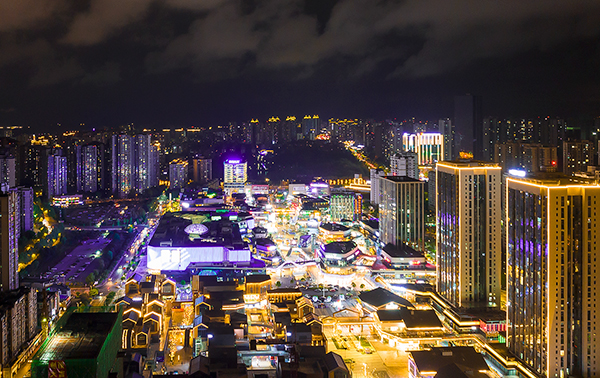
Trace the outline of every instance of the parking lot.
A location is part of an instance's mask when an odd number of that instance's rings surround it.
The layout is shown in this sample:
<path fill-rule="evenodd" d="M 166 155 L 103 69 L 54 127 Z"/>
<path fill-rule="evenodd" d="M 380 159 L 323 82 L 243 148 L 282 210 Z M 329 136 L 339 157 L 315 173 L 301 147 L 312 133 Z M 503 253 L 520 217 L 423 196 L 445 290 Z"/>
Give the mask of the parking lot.
<path fill-rule="evenodd" d="M 57 264 L 48 271 L 43 274 L 42 278 L 49 279 L 57 283 L 64 283 L 68 282 L 75 283 L 85 283 L 88 275 L 96 269 L 100 268 L 99 258 L 98 260 L 99 252 L 103 250 L 111 241 L 101 236 L 100 238 L 88 240 L 83 242 Z"/>

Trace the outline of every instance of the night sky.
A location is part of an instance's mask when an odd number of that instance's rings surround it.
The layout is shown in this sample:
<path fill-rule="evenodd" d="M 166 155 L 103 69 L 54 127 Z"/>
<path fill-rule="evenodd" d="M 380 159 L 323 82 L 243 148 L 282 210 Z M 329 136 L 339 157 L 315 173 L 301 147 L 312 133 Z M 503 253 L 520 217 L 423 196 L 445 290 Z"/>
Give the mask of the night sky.
<path fill-rule="evenodd" d="M 324 117 L 393 118 L 414 117 L 431 120 L 452 115 L 453 95 L 469 93 L 482 95 L 484 115 L 526 117 L 544 115 L 567 117 L 600 115 L 600 1 L 584 0 L 267 0 L 0 0 L 0 125 L 30 125 L 37 130 L 53 130 L 77 128 L 81 122 L 89 127 L 112 126 L 129 123 L 159 127 L 216 124 L 272 116 L 319 114 Z"/>

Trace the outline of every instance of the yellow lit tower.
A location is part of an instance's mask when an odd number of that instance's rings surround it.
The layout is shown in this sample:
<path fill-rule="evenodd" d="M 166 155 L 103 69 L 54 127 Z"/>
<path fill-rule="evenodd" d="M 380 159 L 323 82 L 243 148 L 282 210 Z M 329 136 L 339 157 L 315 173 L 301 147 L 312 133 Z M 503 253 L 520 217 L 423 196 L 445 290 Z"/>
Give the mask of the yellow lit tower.
<path fill-rule="evenodd" d="M 436 164 L 437 212 L 436 222 L 437 286 L 438 293 L 455 307 L 500 307 L 501 282 L 501 169 L 497 164 L 468 160 L 470 161 L 443 162 Z"/>
<path fill-rule="evenodd" d="M 555 173 L 544 173 L 528 177 L 521 171 L 513 171 L 507 178 L 506 191 L 507 247 L 507 345 L 510 350 L 539 374 L 546 377 L 600 377 L 600 339 L 596 334 L 600 329 L 598 307 L 600 303 L 600 293 L 598 289 L 600 256 L 598 252 L 600 228 L 600 187 L 592 180 L 570 177 Z"/>

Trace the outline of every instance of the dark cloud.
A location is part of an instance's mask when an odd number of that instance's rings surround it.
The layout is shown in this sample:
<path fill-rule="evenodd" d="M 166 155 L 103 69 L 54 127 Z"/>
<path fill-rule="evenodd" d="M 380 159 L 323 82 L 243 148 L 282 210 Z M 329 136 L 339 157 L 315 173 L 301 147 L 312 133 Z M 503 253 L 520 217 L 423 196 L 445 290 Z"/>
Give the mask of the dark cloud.
<path fill-rule="evenodd" d="M 570 105 L 574 101 L 592 106 L 600 80 L 598 76 L 600 23 L 600 2 L 585 0 L 482 1 L 478 0 L 164 0 L 0 0 L 0 79 L 11 85 L 3 87 L 26 98 L 29 90 L 59 85 L 63 88 L 102 86 L 99 96 L 122 84 L 132 89 L 131 97 L 147 96 L 153 86 L 159 91 L 177 91 L 177 86 L 194 93 L 197 88 L 244 88 L 245 93 L 252 93 L 257 102 L 284 105 L 282 99 L 299 104 L 302 95 L 290 87 L 322 92 L 322 96 L 312 96 L 327 104 L 325 109 L 357 106 L 360 93 L 368 94 L 373 99 L 359 107 L 376 109 L 384 103 L 391 110 L 395 103 L 416 104 L 419 97 L 429 110 L 440 96 L 465 91 L 487 93 L 498 87 L 505 93 L 522 91 L 523 87 L 538 88 L 540 95 L 547 96 L 547 87 L 541 85 L 561 71 L 560 90 L 571 94 Z M 21 108 L 11 96 L 0 94 L 0 108 Z M 272 99 L 270 92 L 258 92 L 265 88 L 280 90 L 279 99 Z M 557 58 L 558 54 L 582 57 L 576 62 Z M 488 98 L 497 99 L 501 96 L 492 93 Z M 307 101 L 303 107 L 315 105 Z"/>

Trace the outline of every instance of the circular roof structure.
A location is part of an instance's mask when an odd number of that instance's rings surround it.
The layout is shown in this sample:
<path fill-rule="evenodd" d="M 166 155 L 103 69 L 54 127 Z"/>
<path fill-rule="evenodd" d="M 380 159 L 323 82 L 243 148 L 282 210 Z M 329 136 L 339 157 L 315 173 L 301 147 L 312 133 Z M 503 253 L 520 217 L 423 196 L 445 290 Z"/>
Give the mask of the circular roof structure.
<path fill-rule="evenodd" d="M 187 226 L 184 230 L 188 235 L 193 234 L 202 235 L 208 232 L 208 228 L 205 225 L 201 224 L 192 224 Z"/>

